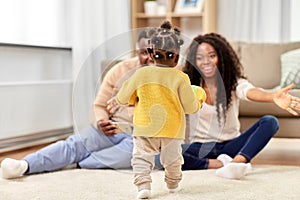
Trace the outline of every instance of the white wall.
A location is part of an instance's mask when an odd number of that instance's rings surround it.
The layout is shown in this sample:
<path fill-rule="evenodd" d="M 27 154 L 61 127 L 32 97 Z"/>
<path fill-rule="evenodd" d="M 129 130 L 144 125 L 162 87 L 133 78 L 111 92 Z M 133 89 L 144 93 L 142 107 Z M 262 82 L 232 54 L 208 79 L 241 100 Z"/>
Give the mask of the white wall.
<path fill-rule="evenodd" d="M 31 82 L 63 80 L 72 80 L 72 55 L 71 49 L 40 48 L 36 47 L 22 46 L 14 46 L 0 45 L 0 83 L 2 84 L 12 82 Z"/>
<path fill-rule="evenodd" d="M 56 0 L 0 0 L 0 101 L 0 139 L 28 135 L 40 132 L 69 128 L 73 126 L 72 115 L 72 59 L 71 40 L 69 28 L 69 14 L 66 5 L 66 1 Z"/>
<path fill-rule="evenodd" d="M 0 111 L 0 139 L 29 135 L 35 133 L 58 129 L 63 129 L 72 127 L 72 113 L 71 109 L 72 87 L 72 54 L 70 49 L 59 49 L 22 46 L 15 45 L 15 46 L 0 45 Z"/>
<path fill-rule="evenodd" d="M 1 29 L 0 34 L 0 42 L 4 42 L 35 45 L 56 46 L 69 46 L 71 45 L 69 29 L 70 29 L 69 24 L 67 20 L 69 15 L 66 0 L 0 0 L 0 25 Z"/>

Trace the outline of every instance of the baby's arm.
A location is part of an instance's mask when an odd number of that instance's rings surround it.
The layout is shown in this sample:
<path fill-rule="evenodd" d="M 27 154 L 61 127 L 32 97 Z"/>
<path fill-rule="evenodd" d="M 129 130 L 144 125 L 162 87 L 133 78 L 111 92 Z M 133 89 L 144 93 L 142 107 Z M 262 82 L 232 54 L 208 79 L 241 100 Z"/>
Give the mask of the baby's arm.
<path fill-rule="evenodd" d="M 206 94 L 204 90 L 200 87 L 195 86 L 191 87 L 192 86 L 188 83 L 190 82 L 184 82 L 180 88 L 179 93 L 181 103 L 186 114 L 191 114 L 196 112 L 201 109 L 201 108 L 203 104 L 206 100 Z"/>
<path fill-rule="evenodd" d="M 206 93 L 202 87 L 194 85 L 191 86 L 195 95 L 197 100 L 200 101 L 201 105 L 202 104 L 206 101 L 207 95 L 206 97 Z M 202 108 L 202 105 L 201 106 Z"/>
<path fill-rule="evenodd" d="M 137 101 L 137 97 L 136 86 L 134 77 L 131 78 L 125 82 L 123 84 L 119 92 L 117 93 L 116 98 L 116 102 L 122 105 L 135 105 L 136 101 Z"/>

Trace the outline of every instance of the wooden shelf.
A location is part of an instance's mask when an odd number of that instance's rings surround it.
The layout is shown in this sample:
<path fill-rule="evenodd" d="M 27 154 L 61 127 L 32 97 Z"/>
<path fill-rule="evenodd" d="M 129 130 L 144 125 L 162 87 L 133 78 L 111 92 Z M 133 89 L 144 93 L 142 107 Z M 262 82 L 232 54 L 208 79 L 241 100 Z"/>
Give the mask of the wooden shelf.
<path fill-rule="evenodd" d="M 166 15 L 150 15 L 143 13 L 137 13 L 136 16 L 136 18 L 146 18 L 144 19 L 153 18 L 162 18 L 162 19 L 166 18 Z"/>
<path fill-rule="evenodd" d="M 159 26 L 163 20 L 170 20 L 172 24 L 173 24 L 179 27 L 184 27 L 182 26 L 186 25 L 181 23 L 187 23 L 187 20 L 182 21 L 181 19 L 185 18 L 186 19 L 190 18 L 191 20 L 194 19 L 200 20 L 199 27 L 195 27 L 199 29 L 199 33 L 217 32 L 217 0 L 205 0 L 202 12 L 194 13 L 179 13 L 173 12 L 176 4 L 176 0 L 166 0 L 166 15 L 148 15 L 144 13 L 144 0 L 131 0 L 131 21 L 133 29 L 146 27 L 153 26 Z M 186 29 L 182 31 L 187 31 Z"/>
<path fill-rule="evenodd" d="M 203 17 L 203 13 L 171 13 L 171 17 L 179 17 L 177 18 L 186 17 Z"/>
<path fill-rule="evenodd" d="M 179 17 L 177 18 L 184 17 L 202 17 L 203 15 L 203 13 L 172 13 L 168 14 L 169 16 L 174 17 Z M 136 18 L 143 18 L 147 19 L 154 18 L 162 18 L 162 19 L 166 18 L 167 14 L 165 15 L 150 15 L 143 13 L 136 13 Z"/>

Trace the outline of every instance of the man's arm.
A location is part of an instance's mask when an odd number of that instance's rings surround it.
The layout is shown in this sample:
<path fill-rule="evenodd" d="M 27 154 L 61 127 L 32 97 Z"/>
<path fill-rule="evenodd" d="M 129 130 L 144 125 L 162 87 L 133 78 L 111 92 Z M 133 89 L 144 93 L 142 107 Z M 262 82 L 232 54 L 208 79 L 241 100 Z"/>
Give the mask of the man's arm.
<path fill-rule="evenodd" d="M 99 90 L 95 99 L 93 108 L 95 121 L 93 123 L 95 127 L 102 131 L 105 135 L 110 136 L 115 134 L 115 129 L 116 129 L 115 125 L 111 122 L 110 118 L 110 114 L 107 109 L 107 103 L 114 95 L 114 89 L 118 78 L 116 75 L 118 71 L 118 63 L 117 65 L 112 68 L 112 69 L 108 71 L 102 82 Z"/>
<path fill-rule="evenodd" d="M 137 58 L 133 58 L 126 60 L 119 63 L 114 66 L 108 71 L 103 80 L 94 102 L 93 109 L 94 120 L 93 125 L 100 130 L 106 135 L 111 135 L 115 134 L 116 127 L 109 118 L 114 115 L 108 103 L 111 99 L 115 97 L 115 96 L 118 91 L 118 87 L 124 80 L 128 79 L 129 75 L 132 70 L 136 68 L 140 65 Z"/>

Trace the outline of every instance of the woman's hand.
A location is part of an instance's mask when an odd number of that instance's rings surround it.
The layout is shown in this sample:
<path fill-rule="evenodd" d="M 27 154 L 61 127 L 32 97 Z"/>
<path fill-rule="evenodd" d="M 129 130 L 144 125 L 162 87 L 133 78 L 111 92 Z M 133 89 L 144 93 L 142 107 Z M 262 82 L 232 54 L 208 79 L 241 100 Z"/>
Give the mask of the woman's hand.
<path fill-rule="evenodd" d="M 287 93 L 293 88 L 294 88 L 294 84 L 290 84 L 290 85 L 276 92 L 273 99 L 274 103 L 281 108 L 286 110 L 290 113 L 294 115 L 298 115 L 297 110 L 299 113 L 300 109 L 300 98 L 293 96 Z"/>
<path fill-rule="evenodd" d="M 97 122 L 97 126 L 100 131 L 103 132 L 104 135 L 108 136 L 112 136 L 117 133 L 115 132 L 116 128 L 116 125 L 113 124 L 111 120 L 100 120 Z"/>

